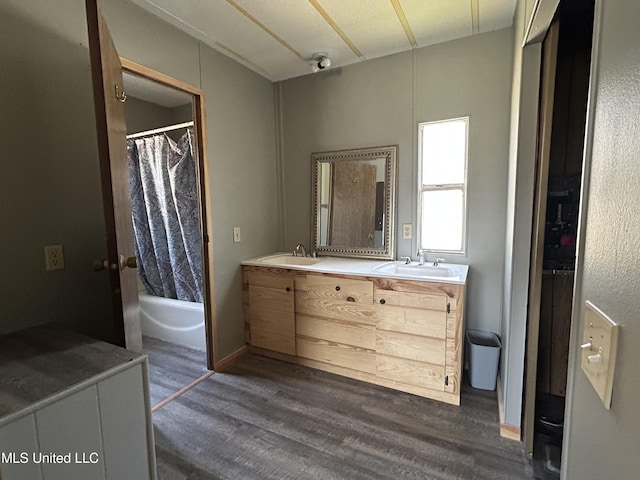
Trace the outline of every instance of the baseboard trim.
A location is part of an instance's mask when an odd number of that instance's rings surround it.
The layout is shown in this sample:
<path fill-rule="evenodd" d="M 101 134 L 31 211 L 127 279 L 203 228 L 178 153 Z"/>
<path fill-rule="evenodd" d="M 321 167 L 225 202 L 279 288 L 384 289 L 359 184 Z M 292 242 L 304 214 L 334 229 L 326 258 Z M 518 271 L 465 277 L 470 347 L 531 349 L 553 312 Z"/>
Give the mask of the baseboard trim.
<path fill-rule="evenodd" d="M 215 372 L 223 372 L 234 364 L 244 356 L 248 353 L 248 346 L 244 345 L 234 352 L 227 356 L 215 362 Z"/>
<path fill-rule="evenodd" d="M 510 439 L 516 441 L 521 441 L 521 428 L 516 426 L 511 425 L 504 423 L 504 411 L 503 404 L 502 385 L 500 376 L 498 376 L 497 381 L 497 386 L 496 391 L 498 403 L 499 417 L 499 424 L 500 436 L 504 438 Z"/>

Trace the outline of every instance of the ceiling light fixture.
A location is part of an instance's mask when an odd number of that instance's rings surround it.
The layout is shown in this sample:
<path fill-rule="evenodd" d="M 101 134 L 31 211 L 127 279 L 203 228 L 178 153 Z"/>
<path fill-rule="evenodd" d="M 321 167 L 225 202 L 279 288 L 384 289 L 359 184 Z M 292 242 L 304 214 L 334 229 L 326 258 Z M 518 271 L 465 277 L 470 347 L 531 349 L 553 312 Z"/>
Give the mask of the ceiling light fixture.
<path fill-rule="evenodd" d="M 332 63 L 330 58 L 328 57 L 326 53 L 317 53 L 313 55 L 311 63 L 311 68 L 314 74 L 330 67 Z"/>

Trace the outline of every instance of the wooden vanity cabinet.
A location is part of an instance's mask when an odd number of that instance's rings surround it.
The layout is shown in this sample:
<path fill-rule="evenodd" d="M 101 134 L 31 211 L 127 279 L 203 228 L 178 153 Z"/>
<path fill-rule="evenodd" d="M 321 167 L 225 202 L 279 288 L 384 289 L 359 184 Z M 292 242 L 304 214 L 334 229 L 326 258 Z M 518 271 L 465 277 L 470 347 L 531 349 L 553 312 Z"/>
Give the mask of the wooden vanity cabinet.
<path fill-rule="evenodd" d="M 312 273 L 282 269 L 245 266 L 243 271 L 245 280 L 248 342 L 254 352 L 453 404 L 459 404 L 462 360 L 464 285 L 401 280 L 385 278 Z"/>
<path fill-rule="evenodd" d="M 247 276 L 248 294 L 248 316 L 250 328 L 250 343 L 257 347 L 290 355 L 296 355 L 295 340 L 294 280 L 290 275 L 275 272 L 263 272 L 254 270 L 249 272 Z"/>

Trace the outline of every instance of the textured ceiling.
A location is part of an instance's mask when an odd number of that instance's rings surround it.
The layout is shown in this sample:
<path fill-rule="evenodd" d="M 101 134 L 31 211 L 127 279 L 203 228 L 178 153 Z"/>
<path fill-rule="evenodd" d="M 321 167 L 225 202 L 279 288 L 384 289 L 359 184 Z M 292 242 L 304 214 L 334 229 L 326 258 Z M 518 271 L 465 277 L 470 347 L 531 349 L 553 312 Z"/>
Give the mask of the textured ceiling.
<path fill-rule="evenodd" d="M 333 68 L 429 45 L 511 26 L 517 0 L 129 0 L 273 81 L 281 80 L 311 73 L 310 64 L 314 53 L 327 53 L 331 59 Z"/>

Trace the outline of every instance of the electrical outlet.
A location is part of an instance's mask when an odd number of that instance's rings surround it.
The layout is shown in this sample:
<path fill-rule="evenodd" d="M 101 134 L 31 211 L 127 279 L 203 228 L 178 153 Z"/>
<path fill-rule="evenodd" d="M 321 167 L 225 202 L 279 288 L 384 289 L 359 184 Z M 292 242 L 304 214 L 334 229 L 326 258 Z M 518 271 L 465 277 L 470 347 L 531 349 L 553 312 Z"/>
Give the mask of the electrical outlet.
<path fill-rule="evenodd" d="M 238 243 L 241 242 L 241 231 L 240 227 L 234 227 L 233 230 L 233 241 L 234 243 Z"/>
<path fill-rule="evenodd" d="M 412 224 L 403 224 L 403 239 L 411 239 L 412 237 Z"/>
<path fill-rule="evenodd" d="M 54 245 L 52 246 L 45 246 L 45 265 L 46 271 L 59 270 L 64 269 L 64 260 L 63 249 L 62 245 Z"/>

